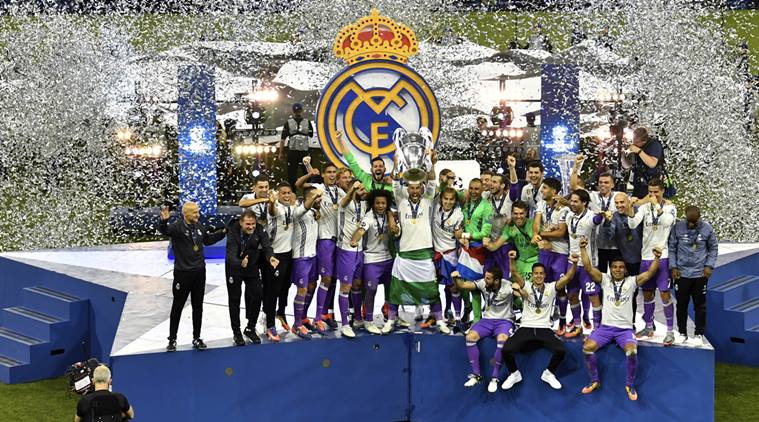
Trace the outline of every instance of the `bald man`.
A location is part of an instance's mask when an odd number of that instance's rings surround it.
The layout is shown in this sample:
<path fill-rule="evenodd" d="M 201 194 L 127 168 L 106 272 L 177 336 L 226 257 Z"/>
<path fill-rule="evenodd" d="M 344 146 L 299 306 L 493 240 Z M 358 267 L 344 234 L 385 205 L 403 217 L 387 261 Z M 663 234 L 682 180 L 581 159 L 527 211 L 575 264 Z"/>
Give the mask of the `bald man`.
<path fill-rule="evenodd" d="M 225 235 L 224 230 L 213 233 L 208 232 L 204 226 L 199 223 L 199 205 L 194 202 L 186 202 L 182 208 L 182 218 L 175 221 L 171 224 L 167 223 L 171 214 L 166 206 L 161 209 L 159 225 L 159 232 L 169 237 L 175 255 L 172 287 L 173 301 L 170 316 L 170 333 L 168 339 L 167 351 L 171 352 L 176 351 L 176 343 L 178 327 L 182 311 L 188 297 L 191 297 L 193 329 L 193 349 L 202 350 L 207 347 L 200 337 L 206 276 L 204 253 L 204 245 L 211 245 L 223 239 Z"/>

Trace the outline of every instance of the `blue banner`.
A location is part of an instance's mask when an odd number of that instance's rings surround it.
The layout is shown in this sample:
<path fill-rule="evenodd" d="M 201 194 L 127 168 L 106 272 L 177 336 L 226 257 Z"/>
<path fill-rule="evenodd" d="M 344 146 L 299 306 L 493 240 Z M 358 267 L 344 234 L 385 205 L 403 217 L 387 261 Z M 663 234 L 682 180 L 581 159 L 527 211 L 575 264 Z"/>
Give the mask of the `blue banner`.
<path fill-rule="evenodd" d="M 578 153 L 579 146 L 580 112 L 579 89 L 579 69 L 572 65 L 542 64 L 541 89 L 541 160 L 545 168 L 545 177 L 553 177 L 561 179 L 563 185 L 568 186 L 568 173 L 563 178 L 567 165 L 571 170 L 571 162 L 567 161 Z M 566 167 L 563 171 L 559 167 Z"/>
<path fill-rule="evenodd" d="M 179 68 L 178 75 L 179 94 L 178 101 L 179 193 L 180 206 L 186 202 L 193 201 L 199 203 L 201 215 L 216 215 L 217 205 L 216 174 L 216 113 L 215 90 L 213 68 L 202 65 L 190 65 Z"/>

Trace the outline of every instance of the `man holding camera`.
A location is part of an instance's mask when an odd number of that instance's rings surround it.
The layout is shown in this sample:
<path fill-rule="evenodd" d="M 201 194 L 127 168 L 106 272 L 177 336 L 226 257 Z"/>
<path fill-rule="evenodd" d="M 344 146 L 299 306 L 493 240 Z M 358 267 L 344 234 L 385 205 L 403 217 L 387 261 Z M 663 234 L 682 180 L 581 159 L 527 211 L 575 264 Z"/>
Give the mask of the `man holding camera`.
<path fill-rule="evenodd" d="M 134 411 L 125 396 L 119 393 L 113 393 L 110 391 L 111 381 L 111 371 L 104 365 L 99 365 L 93 372 L 92 380 L 95 388 L 93 392 L 83 396 L 78 403 L 75 418 L 75 422 L 83 422 L 95 420 L 105 420 L 104 417 L 113 417 L 107 420 L 119 421 L 134 418 Z"/>

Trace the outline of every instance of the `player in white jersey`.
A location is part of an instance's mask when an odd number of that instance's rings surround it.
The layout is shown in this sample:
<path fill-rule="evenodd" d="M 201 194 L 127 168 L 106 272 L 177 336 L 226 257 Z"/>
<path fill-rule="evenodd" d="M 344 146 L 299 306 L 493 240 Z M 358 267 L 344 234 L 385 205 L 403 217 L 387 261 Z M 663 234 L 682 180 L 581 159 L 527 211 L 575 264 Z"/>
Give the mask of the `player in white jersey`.
<path fill-rule="evenodd" d="M 351 245 L 352 236 L 358 228 L 366 212 L 365 198 L 367 193 L 362 183 L 355 180 L 346 194 L 340 201 L 338 209 L 338 221 L 336 251 L 336 276 L 340 286 L 338 301 L 340 310 L 342 325 L 340 329 L 342 336 L 349 338 L 354 338 L 355 334 L 348 321 L 349 307 L 348 294 L 351 293 L 355 311 L 354 326 L 360 326 L 362 322 L 361 317 L 361 292 L 360 288 L 363 260 L 362 244 Z M 323 307 L 323 303 L 317 304 Z"/>
<path fill-rule="evenodd" d="M 596 214 L 587 208 L 590 201 L 588 192 L 582 189 L 573 191 L 570 197 L 570 211 L 567 215 L 566 219 L 569 235 L 569 253 L 579 255 L 580 251 L 579 243 L 583 238 L 588 239 L 591 253 L 591 260 L 595 265 L 595 242 L 596 226 L 603 221 L 603 216 Z M 601 319 L 601 304 L 598 286 L 590 278 L 580 263 L 574 278 L 567 287 L 573 318 L 572 322 L 567 326 L 565 337 L 572 338 L 582 333 L 579 296 L 580 292 L 588 296 L 593 307 L 593 317 L 594 327 L 600 325 Z"/>
<path fill-rule="evenodd" d="M 442 317 L 442 307 L 435 277 L 435 269 L 433 261 L 432 222 L 432 201 L 435 195 L 437 185 L 435 177 L 434 164 L 438 161 L 433 150 L 430 159 L 432 166 L 426 182 L 407 182 L 407 189 L 400 184 L 404 174 L 396 174 L 397 167 L 397 155 L 393 172 L 394 176 L 393 185 L 398 215 L 398 222 L 400 233 L 399 252 L 393 263 L 391 288 L 390 286 L 388 319 L 382 330 L 384 334 L 390 333 L 394 328 L 397 315 L 397 305 L 412 305 L 430 304 L 430 312 L 435 316 L 440 332 L 447 334 L 451 332 Z"/>
<path fill-rule="evenodd" d="M 541 379 L 555 389 L 561 389 L 561 384 L 555 376 L 556 370 L 566 354 L 564 343 L 553 333 L 551 318 L 553 314 L 552 310 L 555 297 L 558 291 L 564 288 L 574 276 L 579 259 L 579 255 L 572 255 L 570 259 L 572 264 L 567 273 L 561 276 L 558 280 L 551 282 L 545 282 L 546 275 L 545 266 L 540 263 L 533 264 L 531 281 L 525 281 L 516 269 L 516 262 L 512 262 L 512 286 L 514 290 L 523 300 L 523 309 L 520 328 L 508 339 L 503 348 L 505 362 L 510 373 L 502 385 L 503 390 L 508 390 L 522 380 L 522 376 L 516 365 L 515 355 L 536 343 L 551 351 L 552 357 L 547 367 L 541 375 Z M 516 251 L 511 251 L 510 260 L 516 261 Z"/>
<path fill-rule="evenodd" d="M 453 306 L 453 316 L 456 322 L 461 320 L 462 298 L 451 277 L 451 273 L 455 271 L 458 260 L 458 240 L 463 232 L 463 212 L 456 204 L 457 192 L 449 187 L 444 189 L 442 193 L 438 194 L 433 202 L 432 214 L 432 231 L 434 254 L 433 259 L 439 284 L 443 285 L 447 296 L 450 295 Z M 435 317 L 431 314 L 427 321 L 421 325 L 424 329 L 437 323 Z"/>
<path fill-rule="evenodd" d="M 614 191 L 614 180 L 612 174 L 605 172 L 597 176 L 598 191 L 589 191 L 591 200 L 589 206 L 592 211 L 602 214 L 605 218 L 602 224 L 597 229 L 597 234 L 603 229 L 602 226 L 608 228 L 611 223 L 612 215 L 616 212 L 615 197 L 618 192 Z M 597 236 L 596 241 L 598 261 L 597 268 L 602 272 L 607 272 L 610 261 L 619 255 L 619 251 L 614 241 L 605 237 Z M 585 159 L 585 155 L 577 155 L 570 177 L 570 186 L 572 190 L 584 188 L 584 184 L 580 176 L 582 165 Z"/>
<path fill-rule="evenodd" d="M 625 261 L 618 257 L 611 262 L 611 275 L 602 272 L 598 269 L 593 267 L 587 252 L 587 240 L 582 240 L 581 245 L 581 257 L 587 272 L 595 282 L 600 283 L 603 291 L 605 302 L 602 324 L 593 331 L 583 344 L 583 351 L 590 376 L 592 382 L 582 389 L 582 394 L 588 394 L 600 387 L 596 351 L 614 342 L 624 351 L 627 358 L 627 368 L 626 391 L 629 399 L 635 401 L 638 397 L 634 384 L 637 365 L 637 342 L 634 331 L 632 303 L 635 299 L 635 293 L 638 286 L 642 286 L 655 275 L 658 269 L 662 252 L 659 248 L 655 248 L 650 251 L 655 258 L 648 270 L 636 276 L 625 277 L 626 270 Z"/>
<path fill-rule="evenodd" d="M 309 175 L 298 179 L 295 186 L 313 187 L 323 192 L 321 204 L 317 244 L 317 252 L 316 257 L 318 273 L 321 278 L 317 295 L 317 303 L 323 303 L 324 309 L 317 306 L 314 326 L 320 334 L 324 334 L 328 326 L 333 329 L 337 328 L 336 322 L 330 308 L 335 289 L 333 281 L 334 277 L 335 257 L 337 233 L 337 218 L 340 199 L 344 197 L 345 191 L 337 185 L 338 168 L 333 164 L 327 163 L 321 171 L 322 183 L 307 183 Z M 318 296 L 322 296 L 321 302 Z"/>
<path fill-rule="evenodd" d="M 277 192 L 269 195 L 270 200 L 268 206 L 268 230 L 275 256 L 281 264 L 274 270 L 270 283 L 266 284 L 267 279 L 264 279 L 264 310 L 267 316 L 267 336 L 270 341 L 278 342 L 279 338 L 273 324 L 274 312 L 276 308 L 276 316 L 285 331 L 289 331 L 290 327 L 286 320 L 284 311 L 287 305 L 287 297 L 290 285 L 290 273 L 292 242 L 292 215 L 294 208 L 293 204 L 294 196 L 292 190 L 288 184 L 284 183 L 278 186 Z"/>
<path fill-rule="evenodd" d="M 312 330 L 311 324 L 306 315 L 311 302 L 318 278 L 316 252 L 316 244 L 319 230 L 318 223 L 323 192 L 313 187 L 305 189 L 303 203 L 295 207 L 293 213 L 292 260 L 291 283 L 296 284 L 297 292 L 294 301 L 294 319 L 293 332 L 303 339 L 311 339 L 310 331 Z"/>
<path fill-rule="evenodd" d="M 568 265 L 569 244 L 567 238 L 568 231 L 566 222 L 566 218 L 570 211 L 568 207 L 560 205 L 558 200 L 562 189 L 561 182 L 554 178 L 545 178 L 541 190 L 541 199 L 538 204 L 533 223 L 533 242 L 537 243 L 540 249 L 538 261 L 545 265 L 548 279 L 556 279 L 566 272 Z M 562 337 L 565 333 L 568 298 L 565 288 L 557 293 L 557 303 L 559 311 L 559 326 L 556 334 Z"/>
<path fill-rule="evenodd" d="M 261 225 L 266 231 L 268 216 L 267 208 L 269 204 L 270 185 L 267 176 L 257 176 L 253 187 L 254 193 L 244 195 L 239 202 L 239 206 L 250 210 L 255 213 L 257 220 L 257 224 Z"/>
<path fill-rule="evenodd" d="M 543 182 L 544 172 L 544 167 L 540 161 L 534 160 L 536 161 L 530 161 L 527 166 L 527 179 L 529 183 L 522 188 L 520 199 L 528 205 L 529 209 L 529 218 L 533 218 L 540 198 L 540 188 Z M 515 202 L 517 199 L 512 197 Z"/>
<path fill-rule="evenodd" d="M 372 334 L 381 335 L 381 330 L 374 324 L 373 319 L 374 304 L 377 290 L 379 285 L 383 285 L 386 292 L 389 287 L 393 261 L 390 251 L 391 231 L 396 225 L 393 215 L 389 208 L 392 198 L 391 193 L 383 189 L 375 189 L 368 194 L 366 202 L 372 207 L 363 218 L 360 225 L 353 235 L 351 241 L 351 246 L 356 246 L 363 240 L 363 247 L 364 259 L 361 279 L 359 287 L 365 287 L 364 306 L 366 317 L 365 329 Z"/>
<path fill-rule="evenodd" d="M 505 343 L 514 330 L 512 306 L 513 298 L 513 292 L 511 281 L 504 279 L 500 268 L 495 266 L 489 268 L 485 273 L 483 279 L 475 281 L 468 281 L 458 277 L 457 271 L 452 274 L 458 288 L 462 290 L 480 290 L 485 306 L 481 319 L 474 324 L 466 334 L 466 345 L 467 353 L 472 370 L 465 383 L 465 387 L 472 387 L 481 382 L 478 342 L 481 338 L 496 337 L 496 350 L 492 361 L 493 365 L 488 391 L 492 393 L 497 391 L 503 356 L 502 350 Z"/>
<path fill-rule="evenodd" d="M 676 207 L 663 199 L 664 185 L 660 179 L 652 179 L 649 183 L 649 194 L 647 198 L 634 202 L 633 205 L 638 205 L 638 209 L 634 212 L 632 206 L 628 210 L 628 225 L 632 230 L 643 223 L 643 243 L 640 271 L 646 271 L 653 262 L 654 258 L 652 251 L 655 247 L 661 248 L 661 264 L 655 276 L 642 287 L 644 299 L 644 309 L 643 318 L 646 326 L 635 335 L 639 338 L 652 337 L 654 333 L 654 320 L 655 304 L 654 295 L 656 288 L 660 291 L 667 328 L 667 332 L 663 341 L 665 347 L 674 344 L 675 339 L 673 330 L 674 320 L 674 308 L 669 290 L 670 286 L 670 280 L 668 268 L 668 240 L 671 229 L 676 221 Z"/>

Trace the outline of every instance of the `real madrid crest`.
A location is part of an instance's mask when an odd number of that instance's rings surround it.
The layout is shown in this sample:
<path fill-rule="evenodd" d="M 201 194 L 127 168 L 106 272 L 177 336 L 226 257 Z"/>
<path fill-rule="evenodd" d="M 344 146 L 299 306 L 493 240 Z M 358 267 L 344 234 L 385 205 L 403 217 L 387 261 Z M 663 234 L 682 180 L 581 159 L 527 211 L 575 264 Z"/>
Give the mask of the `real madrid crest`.
<path fill-rule="evenodd" d="M 370 14 L 347 26 L 340 31 L 334 42 L 333 51 L 336 57 L 346 60 L 348 67 L 333 77 L 322 91 L 316 112 L 317 132 L 321 146 L 330 161 L 339 166 L 345 165 L 344 153 L 335 142 L 337 132 L 342 131 L 344 143 L 362 167 L 369 168 L 371 157 L 380 156 L 385 160 L 387 168 L 391 168 L 394 149 L 392 134 L 398 127 L 414 133 L 425 126 L 431 131 L 433 142 L 437 140 L 440 130 L 440 112 L 436 97 L 424 79 L 407 65 L 409 57 L 418 54 L 418 43 L 413 32 L 406 26 L 382 15 L 375 9 Z"/>

